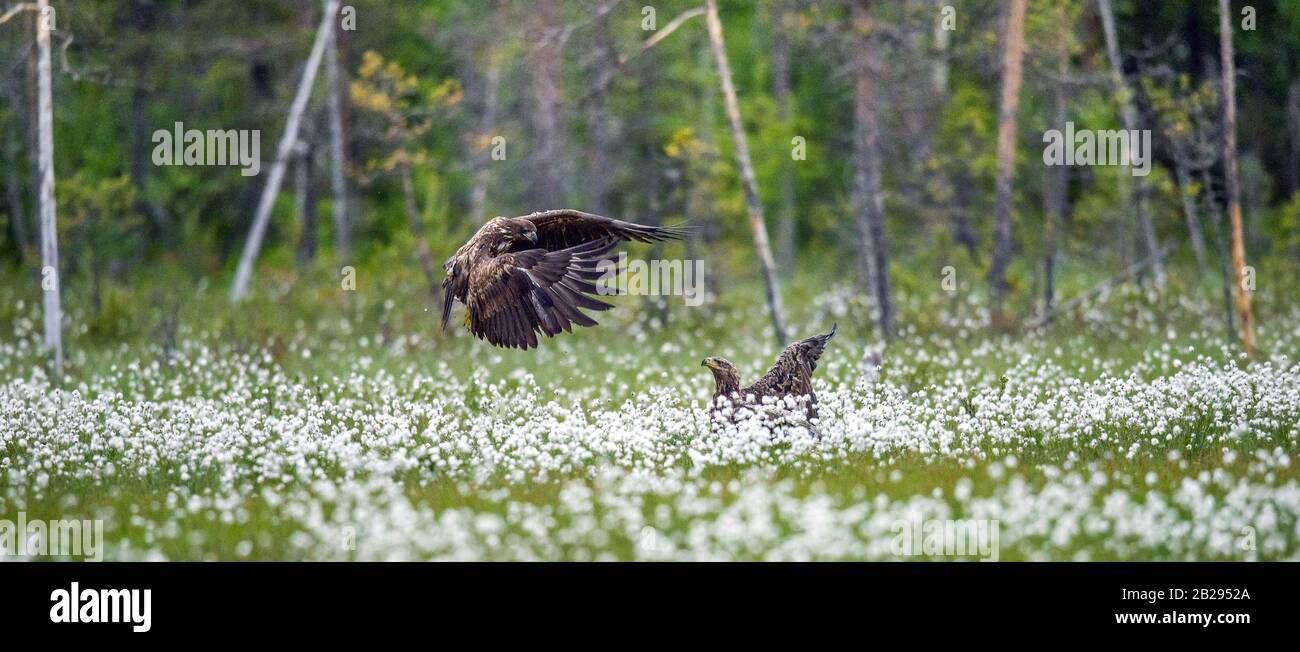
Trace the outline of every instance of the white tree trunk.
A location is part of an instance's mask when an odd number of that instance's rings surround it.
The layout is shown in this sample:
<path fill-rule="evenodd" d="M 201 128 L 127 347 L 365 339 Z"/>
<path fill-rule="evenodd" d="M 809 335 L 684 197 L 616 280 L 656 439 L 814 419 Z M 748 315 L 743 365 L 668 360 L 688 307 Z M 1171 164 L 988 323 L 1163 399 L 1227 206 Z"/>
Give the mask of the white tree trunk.
<path fill-rule="evenodd" d="M 52 94 L 50 40 L 49 25 L 44 14 L 49 0 L 37 0 L 36 28 L 38 55 L 38 124 L 40 224 L 40 246 L 42 262 L 42 285 L 45 345 L 53 354 L 53 370 L 56 377 L 62 375 L 63 355 L 61 336 L 61 305 L 54 184 L 52 118 Z"/>
<path fill-rule="evenodd" d="M 249 236 L 240 258 L 231 290 L 231 301 L 238 302 L 246 295 L 252 272 L 252 267 L 259 252 L 274 202 L 282 184 L 287 162 L 297 138 L 302 115 L 310 97 L 310 92 L 327 44 L 332 38 L 340 0 L 326 0 L 325 9 L 295 97 L 291 105 L 287 121 L 278 146 L 275 159 L 255 213 Z"/>
<path fill-rule="evenodd" d="M 339 71 L 336 26 L 332 25 L 326 51 L 328 119 L 330 136 L 331 184 L 333 199 L 332 209 L 336 254 L 341 265 L 349 265 L 351 257 L 350 224 L 348 214 L 348 199 L 345 175 L 345 152 L 343 139 L 341 81 Z"/>
<path fill-rule="evenodd" d="M 736 157 L 739 165 L 749 219 L 755 246 L 766 288 L 766 298 L 779 345 L 784 345 L 787 339 L 787 332 L 779 288 L 776 279 L 772 254 L 759 193 L 740 114 L 731 72 L 726 54 L 721 22 L 718 15 L 716 0 L 706 0 L 706 23 L 712 50 L 719 75 L 725 110 L 733 137 Z"/>

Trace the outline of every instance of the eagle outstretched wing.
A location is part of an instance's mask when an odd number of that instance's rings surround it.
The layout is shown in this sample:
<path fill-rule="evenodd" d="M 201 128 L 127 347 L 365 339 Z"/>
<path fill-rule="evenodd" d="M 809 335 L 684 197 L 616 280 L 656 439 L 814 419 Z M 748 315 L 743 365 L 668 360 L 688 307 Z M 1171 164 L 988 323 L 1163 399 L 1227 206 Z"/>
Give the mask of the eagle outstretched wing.
<path fill-rule="evenodd" d="M 537 332 L 552 336 L 562 331 L 571 332 L 573 323 L 583 326 L 593 326 L 597 323 L 579 309 L 603 311 L 613 307 L 586 295 L 599 293 L 594 283 L 606 271 L 600 268 L 602 260 L 618 243 L 614 239 L 602 238 L 573 247 L 552 251 L 541 248 L 505 254 L 475 266 L 469 274 L 464 301 L 468 308 L 470 331 L 494 345 L 524 349 L 537 347 Z"/>
<path fill-rule="evenodd" d="M 539 246 L 550 251 L 558 251 L 595 240 L 608 239 L 649 243 L 673 239 L 681 239 L 690 232 L 689 228 L 679 225 L 663 227 L 642 225 L 571 209 L 560 209 L 533 213 L 519 218 L 531 221 L 536 228 Z"/>

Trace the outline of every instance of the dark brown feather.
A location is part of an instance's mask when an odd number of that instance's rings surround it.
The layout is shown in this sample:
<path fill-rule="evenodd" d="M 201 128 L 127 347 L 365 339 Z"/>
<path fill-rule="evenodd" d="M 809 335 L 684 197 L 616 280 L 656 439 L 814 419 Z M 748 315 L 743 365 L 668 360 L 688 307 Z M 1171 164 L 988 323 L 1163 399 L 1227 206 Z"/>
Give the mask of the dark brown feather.
<path fill-rule="evenodd" d="M 829 332 L 792 343 L 779 355 L 773 367 L 761 379 L 749 386 L 738 390 L 739 376 L 734 366 L 728 361 L 718 358 L 706 359 L 705 364 L 713 371 L 715 379 L 715 406 L 717 397 L 730 396 L 734 405 L 761 405 L 765 396 L 780 400 L 788 396 L 807 397 L 806 413 L 809 420 L 817 417 L 816 398 L 811 382 L 811 376 L 827 344 L 837 331 L 837 324 Z"/>
<path fill-rule="evenodd" d="M 538 345 L 537 332 L 551 336 L 572 330 L 572 325 L 593 326 L 597 323 L 581 310 L 606 310 L 613 307 L 588 295 L 602 294 L 594 283 L 609 271 L 603 260 L 620 241 L 654 242 L 683 236 L 687 230 L 681 227 L 657 227 L 641 225 L 568 209 L 535 213 L 517 218 L 496 217 L 485 224 L 445 263 L 442 325 L 445 330 L 455 300 L 467 305 L 470 331 L 495 345 L 527 349 Z"/>
<path fill-rule="evenodd" d="M 650 243 L 671 239 L 680 239 L 688 233 L 688 228 L 680 226 L 659 227 L 637 224 L 571 209 L 559 209 L 535 213 L 519 218 L 531 222 L 536 228 L 539 246 L 552 251 L 563 249 L 596 239 L 612 238 L 618 240 Z"/>
<path fill-rule="evenodd" d="M 596 293 L 596 288 L 575 273 L 598 269 L 603 259 L 617 243 L 605 239 L 554 252 L 534 249 L 496 256 L 472 268 L 465 299 L 471 332 L 497 346 L 526 349 L 538 346 L 537 333 L 553 336 L 562 331 L 571 332 L 573 323 L 583 326 L 593 326 L 597 323 L 578 309 L 607 310 L 611 305 L 586 296 L 583 292 Z"/>

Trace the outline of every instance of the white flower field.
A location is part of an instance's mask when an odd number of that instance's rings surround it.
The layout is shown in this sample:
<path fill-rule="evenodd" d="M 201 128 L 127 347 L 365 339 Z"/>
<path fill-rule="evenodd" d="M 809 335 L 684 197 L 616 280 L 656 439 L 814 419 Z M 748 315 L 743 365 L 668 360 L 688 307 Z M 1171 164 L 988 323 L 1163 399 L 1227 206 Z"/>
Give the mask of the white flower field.
<path fill-rule="evenodd" d="M 998 523 L 998 560 L 1300 560 L 1300 475 L 1295 466 L 1300 434 L 1300 314 L 1273 315 L 1260 330 L 1268 352 L 1240 361 L 1207 306 L 1158 307 L 1131 288 L 1108 301 L 1137 305 L 1122 321 L 1104 321 L 1099 310 L 1083 309 L 1038 335 L 986 336 L 979 307 L 962 303 L 925 334 L 910 333 L 882 348 L 853 323 L 865 308 L 845 300 L 847 289 L 820 296 L 797 333 L 820 331 L 838 319 L 841 335 L 830 345 L 814 378 L 821 405 L 820 439 L 804 428 L 711 424 L 706 405 L 713 383 L 698 361 L 714 352 L 734 358 L 748 378 L 763 372 L 776 352 L 756 305 L 743 323 L 687 312 L 667 325 L 627 307 L 607 314 L 600 328 L 546 341 L 537 352 L 502 352 L 459 334 L 431 337 L 433 320 L 402 322 L 391 303 L 373 306 L 379 324 L 328 317 L 287 329 L 292 335 L 182 326 L 172 343 L 105 346 L 73 358 L 69 380 L 57 387 L 36 364 L 35 309 L 19 304 L 0 349 L 0 512 L 105 521 L 107 559 L 542 560 L 896 560 L 899 524 L 919 519 L 987 519 Z M 1157 318 L 1172 309 L 1181 319 Z"/>

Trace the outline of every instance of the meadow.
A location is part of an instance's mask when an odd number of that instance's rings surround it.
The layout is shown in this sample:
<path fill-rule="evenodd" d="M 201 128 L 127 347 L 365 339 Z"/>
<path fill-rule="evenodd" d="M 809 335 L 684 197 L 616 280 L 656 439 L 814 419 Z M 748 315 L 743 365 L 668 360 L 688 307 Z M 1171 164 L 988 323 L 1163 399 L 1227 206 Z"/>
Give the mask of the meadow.
<path fill-rule="evenodd" d="M 802 427 L 710 423 L 706 405 L 713 382 L 700 359 L 719 354 L 736 361 L 748 383 L 767 369 L 776 353 L 756 286 L 733 289 L 695 309 L 656 299 L 623 296 L 597 327 L 549 340 L 532 352 L 495 350 L 460 329 L 437 332 L 437 310 L 416 283 L 342 292 L 323 273 L 315 282 L 274 281 L 236 311 L 221 288 L 206 285 L 108 291 L 97 312 L 73 311 L 66 377 L 53 382 L 40 363 L 39 308 L 7 282 L 0 301 L 0 515 L 24 511 L 29 519 L 103 519 L 108 560 L 798 560 L 975 559 L 934 554 L 900 557 L 894 544 L 901 524 L 924 518 L 996 520 L 1000 560 L 1292 560 L 1300 558 L 1300 476 L 1292 462 L 1300 442 L 1300 309 L 1283 293 L 1258 292 L 1261 351 L 1247 360 L 1227 337 L 1212 292 L 1157 291 L 1129 283 L 1095 295 L 1039 332 L 991 333 L 983 293 L 962 285 L 957 292 L 900 292 L 903 334 L 886 346 L 870 336 L 870 305 L 854 287 L 795 283 L 793 331 L 801 337 L 840 326 L 814 377 L 821 404 L 820 439 Z"/>

